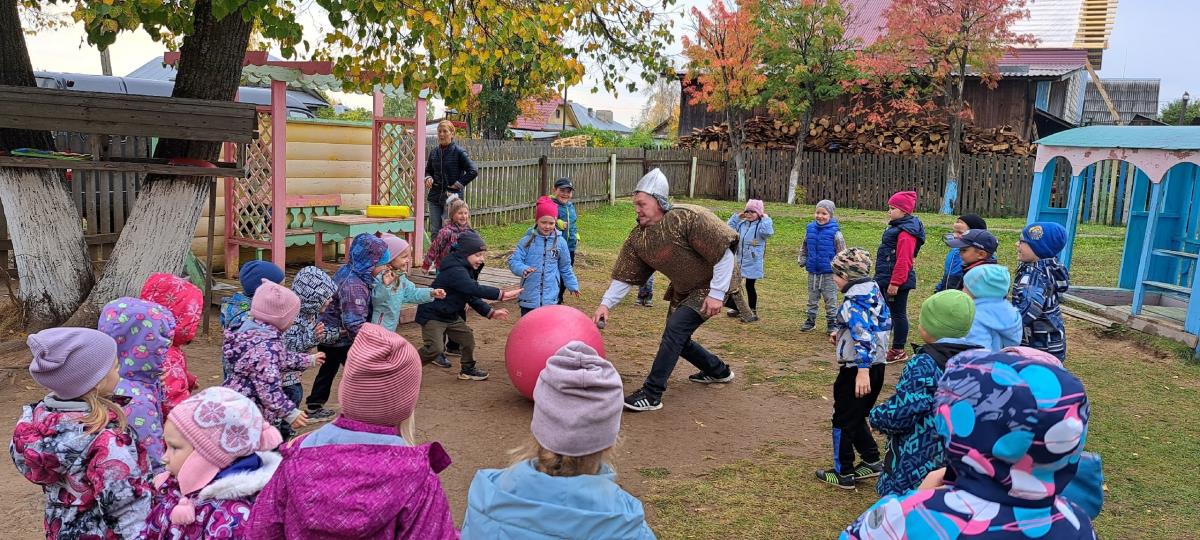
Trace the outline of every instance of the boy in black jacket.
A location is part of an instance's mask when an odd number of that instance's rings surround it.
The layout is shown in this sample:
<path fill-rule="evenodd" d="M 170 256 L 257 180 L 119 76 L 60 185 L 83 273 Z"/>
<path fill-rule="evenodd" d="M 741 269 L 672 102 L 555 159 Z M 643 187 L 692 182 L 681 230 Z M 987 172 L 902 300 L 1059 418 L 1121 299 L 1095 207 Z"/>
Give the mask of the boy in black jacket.
<path fill-rule="evenodd" d="M 428 364 L 443 355 L 444 340 L 446 336 L 461 345 L 461 370 L 458 379 L 479 381 L 488 379 L 488 373 L 475 367 L 473 332 L 464 319 L 466 305 L 470 305 L 476 312 L 487 318 L 503 320 L 509 315 L 506 309 L 494 309 L 486 303 L 484 299 L 506 301 L 515 298 L 520 294 L 520 290 L 504 292 L 497 288 L 478 284 L 477 278 L 484 264 L 487 248 L 482 238 L 474 231 L 467 231 L 462 234 L 448 256 L 443 261 L 431 287 L 445 289 L 445 297 L 417 307 L 416 322 L 422 326 L 423 345 L 418 351 L 423 364 Z"/>

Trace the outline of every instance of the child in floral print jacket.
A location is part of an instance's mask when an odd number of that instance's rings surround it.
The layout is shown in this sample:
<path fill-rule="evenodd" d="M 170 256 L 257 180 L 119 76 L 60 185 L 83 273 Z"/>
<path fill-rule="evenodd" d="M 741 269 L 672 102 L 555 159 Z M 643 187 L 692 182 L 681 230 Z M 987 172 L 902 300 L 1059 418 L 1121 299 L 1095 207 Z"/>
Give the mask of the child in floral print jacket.
<path fill-rule="evenodd" d="M 172 407 L 186 399 L 192 391 L 197 389 L 197 378 L 188 371 L 187 359 L 181 347 L 193 341 L 204 310 L 203 294 L 200 289 L 185 279 L 175 275 L 166 273 L 153 273 L 145 283 L 140 295 L 142 299 L 158 304 L 170 310 L 176 321 L 174 336 L 163 364 L 162 380 L 165 393 L 165 400 L 162 405 L 164 418 L 168 416 Z"/>
<path fill-rule="evenodd" d="M 117 346 L 112 338 L 96 330 L 77 328 L 52 328 L 27 337 L 33 357 L 29 370 L 35 381 L 50 390 L 50 394 L 37 403 L 25 406 L 13 434 L 9 452 L 17 470 L 30 481 L 41 486 L 45 495 L 45 527 L 47 539 L 105 538 L 138 539 L 151 501 L 150 473 L 145 453 L 140 451 L 120 406 L 109 399 L 119 380 L 116 364 Z"/>
<path fill-rule="evenodd" d="M 307 417 L 284 392 L 282 382 L 283 372 L 304 370 L 323 361 L 324 355 L 319 353 L 313 355 L 289 352 L 284 343 L 283 334 L 293 323 L 301 306 L 297 295 L 285 287 L 264 280 L 252 302 L 251 315 L 237 332 L 226 331 L 223 354 L 232 371 L 222 385 L 240 393 L 257 403 L 267 421 L 273 423 L 284 420 L 296 429 L 307 425 Z"/>
<path fill-rule="evenodd" d="M 165 457 L 167 471 L 157 476 L 154 505 L 147 519 L 143 539 L 180 540 L 220 538 L 243 538 L 252 506 L 258 494 L 273 476 L 281 461 L 279 454 L 269 451 L 281 444 L 280 434 L 263 419 L 255 403 L 234 391 L 223 387 L 209 387 L 177 406 L 167 421 L 165 435 L 167 446 Z"/>
<path fill-rule="evenodd" d="M 161 458 L 164 448 L 162 438 L 164 418 L 163 409 L 165 394 L 162 383 L 163 365 L 174 337 L 176 322 L 169 310 L 155 303 L 129 297 L 123 297 L 108 303 L 102 310 L 97 329 L 112 337 L 117 344 L 118 366 L 121 379 L 113 395 L 128 397 L 129 401 L 125 408 L 128 420 L 140 444 L 145 448 L 152 472 L 156 473 L 162 470 Z"/>

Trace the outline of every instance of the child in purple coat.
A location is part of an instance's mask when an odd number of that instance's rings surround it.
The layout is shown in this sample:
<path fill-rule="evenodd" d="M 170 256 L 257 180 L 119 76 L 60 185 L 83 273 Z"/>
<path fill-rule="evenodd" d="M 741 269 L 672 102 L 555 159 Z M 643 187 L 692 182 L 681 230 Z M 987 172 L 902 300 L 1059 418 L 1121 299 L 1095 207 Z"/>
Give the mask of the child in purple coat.
<path fill-rule="evenodd" d="M 159 304 L 124 296 L 107 304 L 102 309 L 97 328 L 114 339 L 117 345 L 118 368 L 121 380 L 112 395 L 130 398 L 125 410 L 129 424 L 146 453 L 152 471 L 156 473 L 162 470 L 162 456 L 164 449 L 162 437 L 164 419 L 162 409 L 166 396 L 162 381 L 163 366 L 174 337 L 176 322 L 171 312 Z"/>
<path fill-rule="evenodd" d="M 305 414 L 283 391 L 283 373 L 304 370 L 322 362 L 324 357 L 323 353 L 309 354 L 289 352 L 283 340 L 283 334 L 293 323 L 299 311 L 300 301 L 295 293 L 283 286 L 264 280 L 252 302 L 251 315 L 237 332 L 226 331 L 223 353 L 232 370 L 222 385 L 240 393 L 257 403 L 268 422 L 275 423 L 283 421 L 297 429 L 308 424 Z"/>
<path fill-rule="evenodd" d="M 265 422 L 255 403 L 234 391 L 223 387 L 210 387 L 188 398 L 172 410 L 165 428 L 166 453 L 164 457 L 167 471 L 156 477 L 154 503 L 141 538 L 146 539 L 182 540 L 216 538 L 241 538 L 256 495 L 271 478 L 281 461 L 279 454 L 269 451 L 280 444 L 281 438 L 277 430 Z"/>
<path fill-rule="evenodd" d="M 284 458 L 279 470 L 259 495 L 253 509 L 245 538 L 249 540 L 331 538 L 409 539 L 433 540 L 458 538 L 445 493 L 437 476 L 451 461 L 439 443 L 413 446 L 412 418 L 421 383 L 421 362 L 415 348 L 400 336 L 368 322 L 362 326 L 348 354 L 339 390 L 342 412 L 335 421 L 280 447 Z"/>

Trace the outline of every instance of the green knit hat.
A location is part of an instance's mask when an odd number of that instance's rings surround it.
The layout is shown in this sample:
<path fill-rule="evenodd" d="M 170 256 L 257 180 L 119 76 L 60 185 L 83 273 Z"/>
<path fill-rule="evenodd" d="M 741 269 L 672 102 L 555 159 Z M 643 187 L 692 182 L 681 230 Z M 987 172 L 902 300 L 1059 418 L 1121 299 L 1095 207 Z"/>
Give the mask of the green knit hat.
<path fill-rule="evenodd" d="M 919 325 L 929 336 L 936 339 L 965 337 L 971 329 L 975 313 L 975 306 L 973 300 L 966 294 L 958 290 L 946 290 L 933 295 L 922 303 L 920 311 Z"/>

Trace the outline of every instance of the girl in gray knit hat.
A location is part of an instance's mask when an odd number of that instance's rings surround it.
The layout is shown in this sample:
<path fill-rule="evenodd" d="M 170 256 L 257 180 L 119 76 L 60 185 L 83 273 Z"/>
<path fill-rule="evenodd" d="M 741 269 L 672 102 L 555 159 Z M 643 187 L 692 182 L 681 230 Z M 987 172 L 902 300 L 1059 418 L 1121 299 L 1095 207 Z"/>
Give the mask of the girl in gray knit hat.
<path fill-rule="evenodd" d="M 468 506 L 461 533 L 464 540 L 506 538 L 651 539 L 655 538 L 646 522 L 641 502 L 621 488 L 615 481 L 615 472 L 608 463 L 617 440 L 623 406 L 621 378 L 613 366 L 588 345 L 580 341 L 572 341 L 549 358 L 538 379 L 534 392 L 534 410 L 531 425 L 533 440 L 526 448 L 518 450 L 518 462 L 506 469 L 485 469 L 477 472 L 468 492 Z"/>
<path fill-rule="evenodd" d="M 833 280 L 832 260 L 839 253 L 846 249 L 846 243 L 834 216 L 835 204 L 829 200 L 822 200 L 817 203 L 813 221 L 808 224 L 805 235 L 802 239 L 797 262 L 808 271 L 808 300 L 806 314 L 806 321 L 800 330 L 805 332 L 812 331 L 816 325 L 817 309 L 821 300 L 825 301 L 826 331 L 833 331 L 838 306 L 837 297 L 837 288 Z"/>

